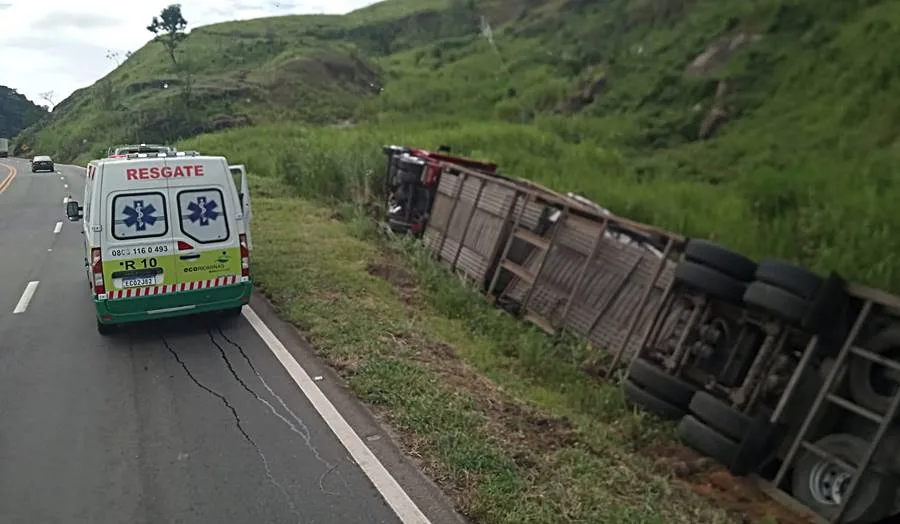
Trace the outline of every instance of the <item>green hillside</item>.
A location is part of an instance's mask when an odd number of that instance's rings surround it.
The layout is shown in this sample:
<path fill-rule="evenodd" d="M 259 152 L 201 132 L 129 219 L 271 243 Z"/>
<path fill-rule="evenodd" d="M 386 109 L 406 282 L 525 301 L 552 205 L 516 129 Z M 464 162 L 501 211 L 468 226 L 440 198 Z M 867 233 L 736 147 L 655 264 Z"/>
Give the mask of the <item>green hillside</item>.
<path fill-rule="evenodd" d="M 45 109 L 31 102 L 23 95 L 5 86 L 0 86 L 0 138 L 11 138 L 17 135 L 24 129 L 38 121 L 42 117 L 48 113 Z"/>
<path fill-rule="evenodd" d="M 388 1 L 344 16 L 297 16 L 221 24 L 193 30 L 183 46 L 184 57 L 196 66 L 191 111 L 177 110 L 178 89 L 160 89 L 164 81 L 177 88 L 162 46 L 150 43 L 105 79 L 60 104 L 49 127 L 29 130 L 22 137 L 70 158 L 100 151 L 110 142 L 124 140 L 170 140 L 228 126 L 245 127 L 192 142 L 249 162 L 261 174 L 287 173 L 301 190 L 348 197 L 347 185 L 367 169 L 380 169 L 379 144 L 404 141 L 426 146 L 449 142 L 456 150 L 495 160 L 509 173 L 536 179 L 560 190 L 583 192 L 616 212 L 691 234 L 712 237 L 754 256 L 781 255 L 821 270 L 835 268 L 855 279 L 900 289 L 900 275 L 892 258 L 900 247 L 900 219 L 889 204 L 900 192 L 892 172 L 897 160 L 900 101 L 893 95 L 900 72 L 900 4 L 888 1 L 800 0 L 758 0 L 736 3 L 707 0 L 506 0 Z M 479 23 L 482 16 L 491 23 L 490 40 Z M 310 177 L 318 165 L 327 178 Z M 311 130 L 306 124 L 341 124 Z"/>

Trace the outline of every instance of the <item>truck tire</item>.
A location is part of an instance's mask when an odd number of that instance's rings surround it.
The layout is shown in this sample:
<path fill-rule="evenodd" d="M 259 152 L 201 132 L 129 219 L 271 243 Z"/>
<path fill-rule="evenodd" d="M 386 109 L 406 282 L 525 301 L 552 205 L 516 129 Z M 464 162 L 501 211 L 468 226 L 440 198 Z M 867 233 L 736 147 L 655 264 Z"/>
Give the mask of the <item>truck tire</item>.
<path fill-rule="evenodd" d="M 713 298 L 736 304 L 740 304 L 746 289 L 745 284 L 726 274 L 698 263 L 687 261 L 679 264 L 674 273 L 675 280 L 694 289 L 702 292 Z"/>
<path fill-rule="evenodd" d="M 885 413 L 890 403 L 892 394 L 890 386 L 886 388 L 882 387 L 890 383 L 895 389 L 898 385 L 886 377 L 876 377 L 874 373 L 884 371 L 885 367 L 866 359 L 851 354 L 848 375 L 848 383 L 851 397 L 858 404 L 878 413 Z M 874 335 L 863 347 L 874 353 L 881 355 L 888 353 L 900 352 L 900 325 L 892 325 Z"/>
<path fill-rule="evenodd" d="M 638 385 L 643 389 L 650 392 L 659 398 L 665 399 L 669 403 L 679 408 L 685 412 L 698 388 L 691 384 L 677 377 L 671 375 L 647 360 L 643 359 L 637 359 L 630 368 L 628 374 L 628 380 Z"/>
<path fill-rule="evenodd" d="M 731 251 L 720 245 L 703 239 L 690 239 L 687 244 L 684 251 L 686 260 L 704 265 L 740 281 L 745 282 L 752 281 L 758 265 L 748 258 L 738 253 Z"/>
<path fill-rule="evenodd" d="M 688 446 L 704 455 L 714 459 L 730 469 L 741 448 L 738 443 L 719 433 L 702 422 L 692 415 L 686 415 L 681 419 L 677 429 L 679 437 Z"/>
<path fill-rule="evenodd" d="M 706 391 L 699 391 L 693 396 L 688 409 L 695 417 L 726 437 L 739 441 L 746 436 L 754 420 Z"/>
<path fill-rule="evenodd" d="M 642 388 L 630 380 L 626 380 L 622 386 L 625 397 L 632 403 L 665 420 L 676 420 L 684 415 L 684 409 L 671 404 L 666 400 L 659 398 L 651 392 Z"/>
<path fill-rule="evenodd" d="M 795 498 L 829 521 L 838 509 L 843 493 L 850 481 L 850 474 L 835 464 L 825 460 L 803 449 L 795 464 L 792 477 L 792 493 Z M 868 469 L 864 474 L 842 518 L 842 522 L 855 523 L 868 523 L 887 517 L 891 513 L 898 484 L 896 477 L 888 473 Z M 825 436 L 816 442 L 817 446 L 854 466 L 858 465 L 869 444 L 866 440 L 853 435 L 837 433 Z"/>
<path fill-rule="evenodd" d="M 798 326 L 802 323 L 810 308 L 810 304 L 804 299 L 773 285 L 758 280 L 748 285 L 743 296 L 743 302 L 747 305 L 774 315 L 785 321 Z"/>
<path fill-rule="evenodd" d="M 806 269 L 781 260 L 771 259 L 766 259 L 760 262 L 755 273 L 755 280 L 767 283 L 782 289 L 807 300 L 811 300 L 816 296 L 824 281 L 822 277 Z"/>

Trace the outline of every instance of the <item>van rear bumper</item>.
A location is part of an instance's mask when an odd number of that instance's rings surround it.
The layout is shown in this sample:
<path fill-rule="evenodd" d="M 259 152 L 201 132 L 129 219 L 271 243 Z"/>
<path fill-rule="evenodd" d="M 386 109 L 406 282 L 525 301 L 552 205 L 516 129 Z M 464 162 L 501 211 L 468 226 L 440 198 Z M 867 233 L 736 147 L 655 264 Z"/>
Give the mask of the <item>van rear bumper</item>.
<path fill-rule="evenodd" d="M 243 282 L 236 285 L 146 297 L 138 297 L 114 300 L 94 300 L 98 321 L 103 324 L 118 324 L 156 319 L 177 317 L 236 308 L 249 303 L 252 290 L 252 282 Z"/>

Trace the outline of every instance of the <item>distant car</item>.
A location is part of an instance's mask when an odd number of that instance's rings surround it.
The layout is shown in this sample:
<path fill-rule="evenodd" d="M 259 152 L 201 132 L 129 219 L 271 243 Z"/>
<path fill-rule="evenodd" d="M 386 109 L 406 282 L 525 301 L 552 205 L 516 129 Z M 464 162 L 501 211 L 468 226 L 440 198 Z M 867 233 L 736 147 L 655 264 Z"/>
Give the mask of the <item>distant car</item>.
<path fill-rule="evenodd" d="M 55 168 L 53 160 L 48 156 L 35 156 L 32 160 L 31 165 L 31 169 L 33 173 L 40 171 L 54 172 Z"/>

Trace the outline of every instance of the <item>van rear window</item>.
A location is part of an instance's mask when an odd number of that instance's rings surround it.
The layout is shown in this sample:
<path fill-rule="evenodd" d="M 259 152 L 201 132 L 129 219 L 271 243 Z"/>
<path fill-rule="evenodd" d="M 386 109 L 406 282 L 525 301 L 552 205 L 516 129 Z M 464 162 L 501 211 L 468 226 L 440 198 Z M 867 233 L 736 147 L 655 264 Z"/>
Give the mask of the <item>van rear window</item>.
<path fill-rule="evenodd" d="M 112 202 L 112 234 L 114 238 L 122 240 L 165 236 L 168 232 L 168 225 L 165 196 L 159 192 L 142 192 L 115 195 Z"/>
<path fill-rule="evenodd" d="M 199 243 L 206 244 L 227 241 L 230 235 L 223 194 L 219 189 L 213 188 L 182 190 L 177 195 L 179 210 L 180 226 L 182 231 L 186 236 Z"/>

